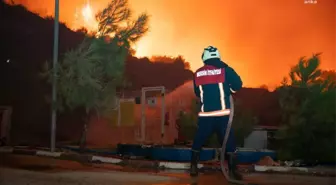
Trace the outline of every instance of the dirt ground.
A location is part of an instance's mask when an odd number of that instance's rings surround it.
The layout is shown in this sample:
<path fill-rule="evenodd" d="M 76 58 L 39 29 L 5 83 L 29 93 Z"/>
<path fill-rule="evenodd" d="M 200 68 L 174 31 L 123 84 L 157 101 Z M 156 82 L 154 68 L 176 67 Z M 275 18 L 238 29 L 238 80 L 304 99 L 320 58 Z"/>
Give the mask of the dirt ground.
<path fill-rule="evenodd" d="M 0 154 L 0 184 L 3 185 L 51 185 L 57 184 L 74 185 L 122 185 L 224 185 L 228 184 L 220 173 L 213 173 L 202 174 L 197 180 L 191 180 L 186 172 L 156 172 L 152 171 L 140 172 L 136 169 L 104 164 L 83 165 L 77 162 L 60 160 L 41 157 L 31 156 Z M 309 176 L 287 175 L 265 174 L 247 174 L 244 178 L 249 182 L 262 185 L 335 185 L 335 177 L 319 177 Z"/>

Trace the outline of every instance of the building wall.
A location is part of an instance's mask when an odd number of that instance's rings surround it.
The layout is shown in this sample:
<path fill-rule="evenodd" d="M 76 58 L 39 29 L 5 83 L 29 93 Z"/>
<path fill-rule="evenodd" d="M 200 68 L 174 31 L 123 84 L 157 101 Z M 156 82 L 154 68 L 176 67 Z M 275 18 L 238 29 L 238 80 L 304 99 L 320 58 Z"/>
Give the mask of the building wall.
<path fill-rule="evenodd" d="M 262 149 L 267 149 L 267 132 L 269 131 L 263 130 L 254 130 L 244 141 L 244 148 Z"/>
<path fill-rule="evenodd" d="M 113 146 L 119 143 L 140 143 L 141 123 L 141 105 L 131 104 L 133 105 L 125 105 L 121 107 L 121 117 L 122 119 L 119 127 L 117 123 L 118 116 L 117 111 L 112 113 L 108 120 L 100 118 L 102 119 L 93 118 L 88 129 L 87 141 L 88 145 L 95 146 Z M 195 97 L 192 89 L 193 87 L 191 82 L 188 82 L 173 91 L 166 94 L 165 99 L 165 111 L 169 116 L 168 124 L 164 126 L 165 133 L 164 138 L 161 138 L 161 111 L 162 103 L 160 95 L 156 97 L 156 106 L 147 106 L 145 113 L 146 117 L 146 134 L 145 143 L 155 143 L 172 144 L 178 136 L 178 132 L 176 128 L 176 122 L 177 116 L 182 109 L 184 111 L 189 109 L 193 98 Z"/>
<path fill-rule="evenodd" d="M 117 123 L 118 115 L 116 110 L 111 116 L 109 120 L 93 118 L 88 131 L 88 144 L 91 145 L 100 146 L 115 145 L 119 143 L 140 143 L 141 123 L 141 105 L 130 104 L 121 106 L 121 115 L 122 119 L 119 127 Z M 178 132 L 175 124 L 179 111 L 187 111 L 190 109 L 192 101 L 195 96 L 193 92 L 193 87 L 192 82 L 188 82 L 166 95 L 165 100 L 165 110 L 169 115 L 169 124 L 164 126 L 165 132 L 165 137 L 161 140 L 161 97 L 157 97 L 157 105 L 153 107 L 148 106 L 146 109 L 146 143 L 157 143 L 172 144 L 178 136 Z M 255 130 L 245 140 L 244 147 L 248 148 L 263 149 L 267 148 L 267 131 Z"/>
<path fill-rule="evenodd" d="M 89 146 L 102 147 L 107 147 L 114 146 L 119 143 L 142 143 L 140 139 L 141 139 L 141 105 L 137 105 L 133 102 L 134 103 L 127 103 L 121 104 L 120 108 L 121 112 L 120 113 L 121 120 L 120 121 L 120 125 L 118 125 L 118 110 L 113 111 L 109 117 L 105 118 L 92 118 L 89 126 L 87 138 L 87 143 Z M 176 119 L 172 110 L 166 107 L 166 111 L 169 116 L 168 124 L 164 126 L 164 137 L 161 139 L 161 101 L 158 101 L 156 106 L 151 107 L 147 106 L 145 113 L 145 121 L 146 125 L 145 130 L 145 143 L 150 144 L 148 143 L 161 144 L 159 143 L 168 144 L 172 144 L 177 137 L 177 130 L 175 126 L 175 119 Z"/>

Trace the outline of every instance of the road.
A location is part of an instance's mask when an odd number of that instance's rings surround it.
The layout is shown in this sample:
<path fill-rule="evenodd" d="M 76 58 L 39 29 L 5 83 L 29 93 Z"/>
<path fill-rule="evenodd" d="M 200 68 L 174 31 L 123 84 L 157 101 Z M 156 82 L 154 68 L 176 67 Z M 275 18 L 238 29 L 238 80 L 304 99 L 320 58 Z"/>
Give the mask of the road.
<path fill-rule="evenodd" d="M 145 185 L 154 184 L 173 181 L 173 178 L 169 177 L 159 176 L 144 174 L 131 174 L 124 172 L 108 172 L 110 171 L 102 172 L 84 172 L 82 171 L 78 172 L 74 171 L 58 172 L 51 173 L 31 171 L 25 170 L 4 168 L 0 168 L 0 184 L 3 185 L 67 185 L 126 185 Z"/>
<path fill-rule="evenodd" d="M 77 162 L 60 160 L 30 156 L 6 155 L 0 154 L 0 185 L 7 185 L 79 185 L 226 185 L 227 183 L 220 173 L 215 173 L 203 174 L 194 182 L 198 183 L 191 183 L 190 179 L 186 173 L 166 172 L 150 172 L 152 171 L 140 172 L 138 170 L 112 165 L 99 164 L 91 165 L 84 165 Z M 251 174 L 246 176 L 247 181 L 264 185 L 335 185 L 335 178 L 331 177 L 318 177 L 308 176 L 264 174 Z"/>

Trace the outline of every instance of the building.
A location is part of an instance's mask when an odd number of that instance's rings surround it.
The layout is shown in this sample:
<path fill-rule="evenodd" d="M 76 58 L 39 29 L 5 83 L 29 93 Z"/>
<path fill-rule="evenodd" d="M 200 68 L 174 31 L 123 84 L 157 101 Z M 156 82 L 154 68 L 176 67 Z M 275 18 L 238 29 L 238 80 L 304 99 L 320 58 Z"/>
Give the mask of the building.
<path fill-rule="evenodd" d="M 135 92 L 125 92 L 119 95 L 121 104 L 111 115 L 110 119 L 105 119 L 93 117 L 89 126 L 87 139 L 88 145 L 99 146 L 113 146 L 119 143 L 143 143 L 141 140 L 141 105 L 135 104 L 135 99 L 141 95 L 140 91 Z M 146 106 L 145 113 L 146 122 L 145 133 L 145 143 L 156 144 L 172 144 L 178 136 L 178 131 L 176 127 L 176 121 L 180 111 L 188 111 L 191 107 L 192 102 L 195 97 L 193 90 L 193 86 L 192 82 L 187 82 L 173 91 L 166 93 L 165 100 L 165 114 L 163 118 L 161 110 L 162 104 L 160 94 L 154 93 L 148 94 L 150 98 L 155 99 L 156 104 L 152 106 Z M 268 148 L 267 137 L 279 124 L 268 124 L 271 123 L 277 123 L 280 117 L 276 94 L 263 89 L 244 88 L 236 95 L 238 99 L 244 103 L 243 109 L 253 109 L 260 119 L 260 124 L 245 141 L 244 147 L 260 149 Z M 167 119 L 163 127 L 161 125 L 161 118 Z M 164 129 L 164 136 L 161 138 L 162 129 Z"/>
<path fill-rule="evenodd" d="M 272 146 L 270 146 L 272 143 L 272 139 L 274 139 L 274 134 L 278 129 L 278 127 L 276 126 L 257 126 L 247 138 L 245 138 L 244 143 L 244 148 L 256 149 L 257 150 L 272 149 Z"/>

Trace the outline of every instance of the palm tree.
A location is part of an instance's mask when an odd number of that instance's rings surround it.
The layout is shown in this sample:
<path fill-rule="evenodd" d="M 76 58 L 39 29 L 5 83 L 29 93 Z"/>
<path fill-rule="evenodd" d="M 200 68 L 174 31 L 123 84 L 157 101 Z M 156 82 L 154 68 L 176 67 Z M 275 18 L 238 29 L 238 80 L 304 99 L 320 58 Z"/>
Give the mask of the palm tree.
<path fill-rule="evenodd" d="M 321 75 L 322 72 L 320 68 L 319 70 L 320 64 L 320 59 L 319 57 L 321 53 L 317 53 L 319 54 L 312 54 L 314 55 L 310 58 L 305 60 L 305 57 L 301 57 L 299 61 L 296 65 L 292 67 L 289 74 L 291 82 L 293 86 L 302 87 L 306 87 L 310 85 L 315 83 Z"/>

